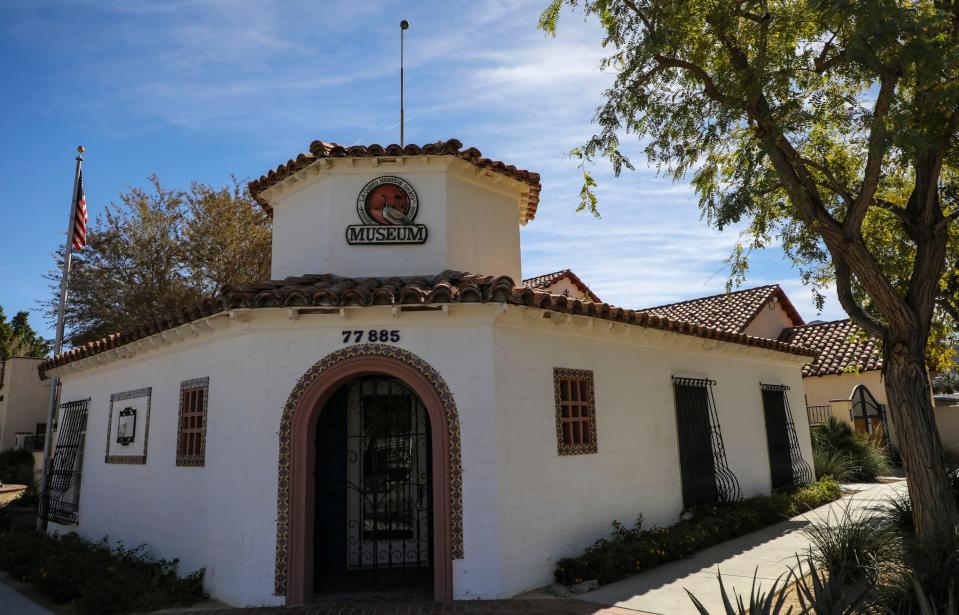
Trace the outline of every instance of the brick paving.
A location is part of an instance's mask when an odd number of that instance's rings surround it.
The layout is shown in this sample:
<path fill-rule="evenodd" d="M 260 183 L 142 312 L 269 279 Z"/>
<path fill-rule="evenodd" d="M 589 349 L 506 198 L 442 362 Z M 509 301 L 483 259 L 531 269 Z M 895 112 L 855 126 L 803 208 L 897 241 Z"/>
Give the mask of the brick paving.
<path fill-rule="evenodd" d="M 510 600 L 490 600 L 456 601 L 448 603 L 436 603 L 428 601 L 409 601 L 401 602 L 379 601 L 349 601 L 323 602 L 297 607 L 268 607 L 195 611 L 204 615 L 418 615 L 431 614 L 454 615 L 505 614 L 542 615 L 645 615 L 643 611 L 614 607 L 605 607 L 573 599 L 536 599 L 526 600 L 514 599 Z"/>

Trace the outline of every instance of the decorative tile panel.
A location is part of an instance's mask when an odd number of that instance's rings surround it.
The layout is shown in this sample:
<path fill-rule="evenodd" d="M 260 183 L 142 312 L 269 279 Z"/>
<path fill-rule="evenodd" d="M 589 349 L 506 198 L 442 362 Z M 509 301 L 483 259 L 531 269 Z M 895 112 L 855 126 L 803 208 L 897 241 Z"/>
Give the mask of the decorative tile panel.
<path fill-rule="evenodd" d="M 112 464 L 125 464 L 142 465 L 146 463 L 148 447 L 152 386 L 118 393 L 111 394 L 110 410 L 108 418 L 106 450 L 105 457 L 105 463 Z M 117 444 L 113 436 L 114 407 L 119 402 L 134 400 L 134 399 L 145 398 L 145 411 L 142 419 L 143 441 L 141 454 L 117 454 L 116 447 L 111 454 L 111 448 Z M 136 429 L 141 429 L 139 416 Z"/>

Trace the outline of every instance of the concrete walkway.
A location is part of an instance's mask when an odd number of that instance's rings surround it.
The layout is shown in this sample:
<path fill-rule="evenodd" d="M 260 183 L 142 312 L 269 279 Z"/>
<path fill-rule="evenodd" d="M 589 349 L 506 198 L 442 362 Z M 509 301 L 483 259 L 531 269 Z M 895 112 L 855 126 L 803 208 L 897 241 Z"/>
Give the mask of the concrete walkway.
<path fill-rule="evenodd" d="M 856 492 L 804 515 L 707 549 L 686 560 L 677 561 L 581 595 L 579 599 L 599 604 L 659 615 L 697 615 L 696 611 L 685 590 L 692 592 L 712 614 L 724 613 L 717 575 L 720 571 L 728 592 L 736 591 L 748 597 L 755 573 L 758 585 L 768 589 L 777 577 L 786 573 L 796 562 L 796 554 L 808 553 L 810 543 L 801 530 L 813 520 L 839 520 L 847 508 L 854 517 L 861 512 L 869 513 L 883 507 L 885 502 L 906 492 L 905 480 L 888 484 L 862 484 L 844 486 Z"/>
<path fill-rule="evenodd" d="M 0 614 L 5 615 L 55 615 L 53 612 L 34 602 L 12 587 L 6 584 L 0 578 Z"/>

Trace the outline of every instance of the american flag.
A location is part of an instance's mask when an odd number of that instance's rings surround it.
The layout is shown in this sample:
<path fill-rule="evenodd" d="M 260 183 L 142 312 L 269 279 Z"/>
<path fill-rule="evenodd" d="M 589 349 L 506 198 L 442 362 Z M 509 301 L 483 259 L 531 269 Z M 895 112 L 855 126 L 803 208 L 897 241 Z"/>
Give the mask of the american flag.
<path fill-rule="evenodd" d="M 86 244 L 88 215 L 85 196 L 83 187 L 82 170 L 80 170 L 78 177 L 75 212 L 72 231 L 72 242 L 74 250 L 81 250 Z"/>

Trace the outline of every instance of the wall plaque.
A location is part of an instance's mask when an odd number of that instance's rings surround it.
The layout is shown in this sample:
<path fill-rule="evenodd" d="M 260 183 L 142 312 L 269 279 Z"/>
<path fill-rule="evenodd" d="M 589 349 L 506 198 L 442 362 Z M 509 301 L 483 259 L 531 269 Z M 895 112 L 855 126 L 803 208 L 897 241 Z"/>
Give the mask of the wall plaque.
<path fill-rule="evenodd" d="M 118 421 L 117 442 L 125 447 L 135 440 L 136 420 L 137 410 L 133 407 L 126 407 L 118 413 Z"/>
<path fill-rule="evenodd" d="M 150 426 L 150 415 L 152 388 L 147 387 L 112 394 L 110 398 L 110 409 L 107 422 L 107 436 L 105 462 L 112 464 L 146 464 Z"/>
<path fill-rule="evenodd" d="M 374 179 L 367 183 L 360 192 L 357 199 L 357 213 L 363 224 L 347 226 L 346 239 L 349 245 L 399 244 L 423 244 L 427 238 L 427 226 L 414 222 L 419 206 L 418 199 L 414 189 L 408 182 L 401 178 L 393 176 L 383 176 Z"/>

